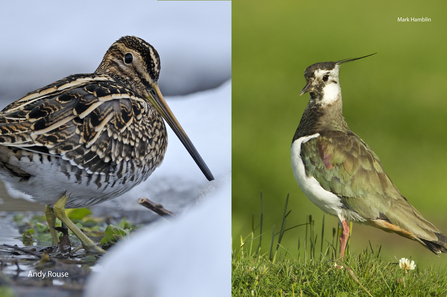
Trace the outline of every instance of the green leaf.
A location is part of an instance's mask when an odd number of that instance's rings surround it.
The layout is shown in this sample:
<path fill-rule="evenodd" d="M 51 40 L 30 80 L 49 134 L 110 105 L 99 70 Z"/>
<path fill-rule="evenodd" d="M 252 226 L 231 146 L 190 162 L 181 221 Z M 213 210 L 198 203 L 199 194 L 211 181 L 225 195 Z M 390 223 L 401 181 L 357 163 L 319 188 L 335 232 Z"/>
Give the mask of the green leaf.
<path fill-rule="evenodd" d="M 17 223 L 22 223 L 22 222 L 24 218 L 24 217 L 23 213 L 16 213 L 15 215 L 14 213 L 13 221 Z"/>
<path fill-rule="evenodd" d="M 27 246 L 32 244 L 33 243 L 33 239 L 34 229 L 30 229 L 26 231 L 22 234 L 22 240 L 23 244 Z"/>
<path fill-rule="evenodd" d="M 129 229 L 124 229 L 120 227 L 112 225 L 109 225 L 106 229 L 104 235 L 104 236 L 101 241 L 101 244 L 113 244 L 117 242 L 120 239 L 124 237 L 129 235 L 130 231 Z"/>
<path fill-rule="evenodd" d="M 121 221 L 120 220 L 119 227 L 120 227 L 124 229 L 132 229 L 132 226 L 130 222 L 124 217 Z"/>
<path fill-rule="evenodd" d="M 43 214 L 43 216 L 39 215 L 35 215 L 31 218 L 31 222 L 46 222 L 46 218 Z"/>
<path fill-rule="evenodd" d="M 48 225 L 37 222 L 36 223 L 36 228 L 38 233 L 41 233 L 49 231 L 49 229 Z"/>
<path fill-rule="evenodd" d="M 92 212 L 87 208 L 77 208 L 73 209 L 66 209 L 66 213 L 68 217 L 72 220 L 81 220 L 86 216 L 92 214 Z"/>

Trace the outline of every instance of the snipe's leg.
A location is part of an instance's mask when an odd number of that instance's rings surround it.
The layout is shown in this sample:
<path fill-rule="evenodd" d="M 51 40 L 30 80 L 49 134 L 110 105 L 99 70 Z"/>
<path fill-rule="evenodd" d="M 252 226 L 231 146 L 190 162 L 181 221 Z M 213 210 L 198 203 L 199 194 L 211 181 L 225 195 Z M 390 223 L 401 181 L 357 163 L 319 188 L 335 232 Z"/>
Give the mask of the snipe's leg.
<path fill-rule="evenodd" d="M 106 252 L 99 247 L 79 229 L 67 216 L 65 212 L 65 205 L 67 201 L 68 197 L 64 194 L 59 199 L 53 206 L 53 211 L 57 218 L 59 218 L 66 226 L 68 228 L 78 237 L 82 244 L 84 248 L 87 252 L 97 254 L 102 254 Z"/>
<path fill-rule="evenodd" d="M 49 205 L 45 206 L 45 214 L 46 218 L 50 231 L 53 241 L 53 245 L 57 245 L 59 241 L 59 239 L 57 231 L 54 229 L 56 221 L 56 217 L 53 210 Z"/>

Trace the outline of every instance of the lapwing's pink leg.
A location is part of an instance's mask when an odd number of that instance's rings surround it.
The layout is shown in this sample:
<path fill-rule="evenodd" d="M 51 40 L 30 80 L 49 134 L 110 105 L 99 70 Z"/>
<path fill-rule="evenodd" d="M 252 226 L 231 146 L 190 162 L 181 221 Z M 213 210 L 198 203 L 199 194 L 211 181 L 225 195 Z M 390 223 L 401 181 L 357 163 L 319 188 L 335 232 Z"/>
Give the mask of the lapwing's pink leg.
<path fill-rule="evenodd" d="M 342 232 L 340 238 L 340 251 L 339 256 L 341 260 L 344 256 L 344 254 L 347 243 L 349 237 L 350 229 L 348 224 L 346 220 L 342 220 L 341 222 L 342 226 Z"/>

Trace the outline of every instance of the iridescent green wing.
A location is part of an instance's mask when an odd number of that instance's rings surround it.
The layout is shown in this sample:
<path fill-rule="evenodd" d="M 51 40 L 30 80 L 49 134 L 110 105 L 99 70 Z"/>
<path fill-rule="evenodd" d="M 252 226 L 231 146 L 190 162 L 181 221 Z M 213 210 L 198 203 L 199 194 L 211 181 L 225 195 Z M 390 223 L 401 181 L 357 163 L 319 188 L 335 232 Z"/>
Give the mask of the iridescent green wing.
<path fill-rule="evenodd" d="M 362 139 L 350 131 L 346 133 L 334 131 L 320 133 L 319 137 L 310 140 L 302 144 L 301 155 L 308 176 L 313 176 L 325 190 L 330 191 L 340 198 L 345 207 L 357 213 L 363 218 L 367 220 L 381 219 L 424 237 L 429 237 L 433 235 L 427 235 L 427 230 L 439 232 L 434 226 L 423 218 L 408 202 L 399 192 L 385 172 L 378 157 Z"/>

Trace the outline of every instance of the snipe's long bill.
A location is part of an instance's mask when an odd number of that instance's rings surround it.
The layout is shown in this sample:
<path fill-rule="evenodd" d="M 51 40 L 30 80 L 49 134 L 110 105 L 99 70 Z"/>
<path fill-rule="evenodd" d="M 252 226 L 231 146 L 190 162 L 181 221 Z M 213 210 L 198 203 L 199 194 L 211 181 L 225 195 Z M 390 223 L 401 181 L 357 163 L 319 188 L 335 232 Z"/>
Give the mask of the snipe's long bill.
<path fill-rule="evenodd" d="M 0 112 L 0 177 L 13 187 L 32 196 L 38 202 L 47 205 L 45 211 L 55 245 L 58 241 L 58 234 L 54 228 L 56 216 L 80 238 L 83 246 L 87 252 L 100 253 L 105 252 L 98 247 L 73 224 L 65 214 L 65 208 L 86 207 L 120 196 L 148 178 L 163 160 L 167 145 L 167 133 L 163 118 L 172 128 L 196 162 L 208 180 L 214 179 L 212 174 L 166 103 L 159 88 L 158 83 L 161 66 L 158 53 L 149 43 L 137 37 L 126 35 L 111 45 L 95 73 L 71 75 L 30 93 L 9 105 Z"/>
<path fill-rule="evenodd" d="M 150 102 L 163 117 L 170 126 L 180 140 L 188 151 L 199 167 L 203 173 L 209 181 L 214 180 L 214 178 L 211 172 L 184 130 L 165 101 L 157 83 L 153 83 L 151 92 L 148 93 L 147 98 Z"/>

